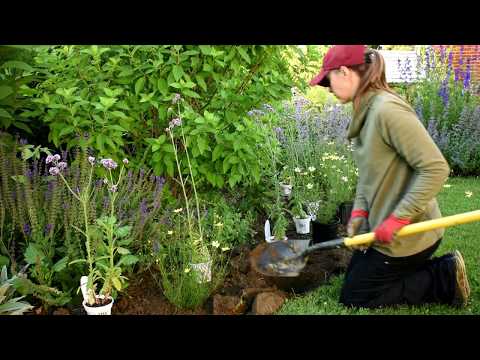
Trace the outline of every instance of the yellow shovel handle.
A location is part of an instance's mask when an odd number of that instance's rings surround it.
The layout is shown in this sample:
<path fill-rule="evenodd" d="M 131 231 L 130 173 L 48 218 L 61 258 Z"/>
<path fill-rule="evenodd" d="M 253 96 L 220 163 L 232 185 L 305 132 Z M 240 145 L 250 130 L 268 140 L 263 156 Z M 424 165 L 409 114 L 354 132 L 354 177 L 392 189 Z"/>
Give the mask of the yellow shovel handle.
<path fill-rule="evenodd" d="M 440 218 L 412 224 L 403 227 L 395 236 L 404 236 L 416 234 L 432 230 L 454 226 L 472 222 L 480 220 L 480 210 L 473 211 L 464 213 Z M 375 241 L 375 234 L 372 232 L 364 234 L 358 235 L 351 238 L 344 238 L 344 243 L 346 246 L 359 245 L 364 245 Z"/>

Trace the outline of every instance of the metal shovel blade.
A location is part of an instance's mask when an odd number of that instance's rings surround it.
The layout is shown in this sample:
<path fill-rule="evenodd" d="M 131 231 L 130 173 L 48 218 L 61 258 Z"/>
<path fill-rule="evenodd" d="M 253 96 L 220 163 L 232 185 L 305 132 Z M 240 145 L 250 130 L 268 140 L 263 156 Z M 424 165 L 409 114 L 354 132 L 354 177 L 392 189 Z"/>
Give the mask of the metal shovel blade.
<path fill-rule="evenodd" d="M 301 253 L 297 253 L 291 245 L 286 241 L 277 241 L 270 243 L 263 243 L 256 247 L 250 254 L 250 262 L 255 271 L 267 276 L 295 277 L 299 275 L 302 269 L 305 267 L 307 260 Z"/>

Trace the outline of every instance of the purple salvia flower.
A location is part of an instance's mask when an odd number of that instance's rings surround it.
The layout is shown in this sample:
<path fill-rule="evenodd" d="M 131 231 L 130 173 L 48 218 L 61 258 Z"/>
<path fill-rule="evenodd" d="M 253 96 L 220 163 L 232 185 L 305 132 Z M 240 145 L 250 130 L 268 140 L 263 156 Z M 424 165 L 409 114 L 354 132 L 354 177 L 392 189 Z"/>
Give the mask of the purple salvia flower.
<path fill-rule="evenodd" d="M 466 73 L 464 78 L 463 87 L 465 89 L 469 88 L 470 82 L 471 71 L 470 68 L 470 62 L 471 61 L 467 60 L 467 64 Z"/>
<path fill-rule="evenodd" d="M 60 172 L 60 170 L 56 167 L 52 167 L 49 169 L 49 173 L 54 176 L 58 175 Z"/>
<path fill-rule="evenodd" d="M 20 146 L 21 144 L 22 146 L 28 144 L 28 141 L 26 140 L 27 139 L 21 138 L 19 142 L 20 142 Z"/>
<path fill-rule="evenodd" d="M 142 225 L 144 224 L 146 216 L 147 216 L 148 212 L 147 204 L 145 200 L 146 199 L 142 199 L 141 203 L 140 204 L 140 220 Z"/>
<path fill-rule="evenodd" d="M 49 235 L 52 229 L 53 225 L 49 223 L 49 224 L 46 225 L 44 230 L 44 234 L 47 235 Z"/>
<path fill-rule="evenodd" d="M 145 172 L 142 167 L 139 172 L 139 178 L 142 179 L 143 179 Z"/>
<path fill-rule="evenodd" d="M 34 174 L 32 169 L 28 168 L 26 171 L 26 175 L 29 180 L 32 181 Z"/>
<path fill-rule="evenodd" d="M 23 232 L 24 232 L 26 236 L 30 236 L 31 234 L 31 228 L 29 224 L 24 224 L 23 227 Z"/>
<path fill-rule="evenodd" d="M 104 196 L 103 203 L 103 207 L 105 210 L 108 209 L 109 205 L 109 197 L 105 196 Z"/>
<path fill-rule="evenodd" d="M 95 185 L 97 189 L 100 188 L 101 188 L 103 181 L 102 179 L 97 179 L 95 183 Z"/>

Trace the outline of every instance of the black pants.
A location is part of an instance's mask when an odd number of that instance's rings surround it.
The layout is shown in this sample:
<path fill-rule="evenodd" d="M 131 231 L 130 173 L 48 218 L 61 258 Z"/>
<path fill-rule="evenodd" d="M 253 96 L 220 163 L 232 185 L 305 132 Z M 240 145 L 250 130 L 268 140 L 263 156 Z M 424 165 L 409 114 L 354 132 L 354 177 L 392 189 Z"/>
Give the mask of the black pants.
<path fill-rule="evenodd" d="M 371 248 L 364 252 L 355 250 L 345 276 L 345 281 L 341 290 L 340 303 L 349 306 L 371 308 L 403 304 L 414 305 L 430 303 L 452 304 L 455 290 L 455 272 L 452 256 L 448 254 L 441 257 L 430 259 L 441 242 L 441 238 L 437 243 L 421 252 L 412 256 L 396 258 L 389 257 Z"/>

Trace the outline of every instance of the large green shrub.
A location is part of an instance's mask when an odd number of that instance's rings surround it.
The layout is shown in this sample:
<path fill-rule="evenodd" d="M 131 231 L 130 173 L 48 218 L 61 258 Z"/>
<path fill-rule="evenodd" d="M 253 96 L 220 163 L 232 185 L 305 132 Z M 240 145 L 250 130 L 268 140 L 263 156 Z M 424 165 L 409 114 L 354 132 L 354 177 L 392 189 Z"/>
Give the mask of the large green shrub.
<path fill-rule="evenodd" d="M 164 130 L 173 116 L 172 100 L 177 92 L 184 100 L 183 118 L 188 144 L 192 153 L 194 173 L 200 172 L 210 185 L 222 188 L 227 182 L 231 187 L 240 182 L 258 181 L 259 171 L 253 146 L 262 139 L 252 126 L 251 120 L 243 116 L 246 112 L 264 102 L 287 97 L 294 83 L 291 74 L 305 63 L 308 55 L 297 54 L 292 62 L 291 46 L 195 46 L 191 45 L 129 46 L 59 46 L 38 49 L 35 69 L 47 73 L 45 79 L 22 90 L 31 96 L 36 107 L 35 111 L 27 110 L 22 116 L 38 117 L 50 127 L 49 139 L 56 147 L 66 143 L 69 148 L 78 144 L 94 148 L 100 155 L 108 153 L 119 159 L 126 155 L 137 165 L 150 164 L 157 175 L 174 173 L 172 149 L 165 141 Z"/>

